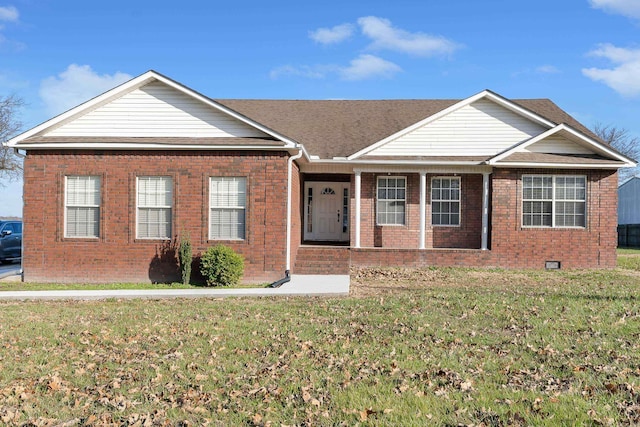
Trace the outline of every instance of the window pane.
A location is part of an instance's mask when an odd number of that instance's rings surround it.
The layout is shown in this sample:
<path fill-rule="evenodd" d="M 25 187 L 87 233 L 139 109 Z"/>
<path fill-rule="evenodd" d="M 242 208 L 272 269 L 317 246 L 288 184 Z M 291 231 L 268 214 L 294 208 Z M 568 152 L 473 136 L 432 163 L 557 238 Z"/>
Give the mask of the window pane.
<path fill-rule="evenodd" d="M 138 218 L 137 237 L 145 239 L 171 239 L 172 208 L 173 200 L 173 181 L 171 177 L 153 176 L 147 176 L 143 177 L 138 177 Z"/>
<path fill-rule="evenodd" d="M 432 208 L 432 225 L 452 225 L 456 226 L 460 224 L 460 205 L 459 201 L 461 197 L 460 182 L 460 178 L 455 177 L 449 178 L 433 178 L 431 182 L 432 184 L 432 196 L 431 200 Z"/>
<path fill-rule="evenodd" d="M 66 233 L 66 237 L 99 237 L 100 201 L 100 177 L 96 176 L 66 176 L 66 192 L 65 196 L 66 200 L 66 222 L 65 227 Z"/>
<path fill-rule="evenodd" d="M 376 220 L 379 225 L 403 225 L 405 221 L 406 182 L 406 179 L 401 177 L 390 178 L 378 178 L 377 183 L 378 187 L 377 192 L 377 205 Z"/>
<path fill-rule="evenodd" d="M 246 222 L 246 177 L 210 177 L 210 213 L 209 238 L 213 240 L 222 239 L 228 240 L 245 238 Z M 309 188 L 309 203 L 311 203 L 312 194 Z"/>

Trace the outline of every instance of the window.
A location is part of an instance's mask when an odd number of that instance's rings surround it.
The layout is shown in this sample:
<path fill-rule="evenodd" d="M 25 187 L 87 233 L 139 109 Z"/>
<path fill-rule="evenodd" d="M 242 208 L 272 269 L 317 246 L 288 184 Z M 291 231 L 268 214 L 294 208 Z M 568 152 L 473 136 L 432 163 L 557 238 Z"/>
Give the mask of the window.
<path fill-rule="evenodd" d="M 242 177 L 210 177 L 210 217 L 209 238 L 212 240 L 238 240 L 245 239 L 246 223 L 246 178 Z"/>
<path fill-rule="evenodd" d="M 586 227 L 586 176 L 580 176 L 524 175 L 522 179 L 523 185 L 523 215 L 522 224 L 526 227 Z"/>
<path fill-rule="evenodd" d="M 65 237 L 76 238 L 95 238 L 99 237 L 100 220 L 100 177 L 96 176 L 67 176 L 65 179 Z"/>
<path fill-rule="evenodd" d="M 171 239 L 172 207 L 173 181 L 171 177 L 148 176 L 137 178 L 137 238 L 142 239 Z"/>
<path fill-rule="evenodd" d="M 460 226 L 460 177 L 437 177 L 432 179 L 431 186 L 432 224 L 432 225 L 443 226 Z"/>
<path fill-rule="evenodd" d="M 378 177 L 377 184 L 377 225 L 405 225 L 406 188 L 406 177 Z"/>

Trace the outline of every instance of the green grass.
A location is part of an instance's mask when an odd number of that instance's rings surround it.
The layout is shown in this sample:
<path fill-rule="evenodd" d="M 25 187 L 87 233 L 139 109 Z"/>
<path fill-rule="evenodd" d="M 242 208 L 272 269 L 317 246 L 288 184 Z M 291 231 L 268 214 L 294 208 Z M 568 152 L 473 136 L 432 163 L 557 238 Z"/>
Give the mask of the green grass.
<path fill-rule="evenodd" d="M 640 276 L 629 270 L 535 272 L 470 269 L 360 270 L 353 273 L 353 296 L 348 298 L 186 300 L 79 302 L 0 302 L 0 422 L 9 425 L 66 423 L 131 425 L 143 421 L 184 425 L 270 425 L 497 425 L 637 425 L 640 421 Z"/>
<path fill-rule="evenodd" d="M 640 255 L 640 249 L 638 248 L 618 248 L 617 251 L 618 255 Z"/>

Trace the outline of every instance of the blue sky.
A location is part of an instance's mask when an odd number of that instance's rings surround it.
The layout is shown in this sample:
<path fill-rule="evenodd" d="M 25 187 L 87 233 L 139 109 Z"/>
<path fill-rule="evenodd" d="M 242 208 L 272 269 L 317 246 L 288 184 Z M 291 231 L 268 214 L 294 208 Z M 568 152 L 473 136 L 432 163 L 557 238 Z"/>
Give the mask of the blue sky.
<path fill-rule="evenodd" d="M 503 0 L 343 1 L 304 2 L 282 1 L 212 1 L 112 0 L 103 2 L 30 0 L 15 0 L 8 3 L 0 1 L 0 95 L 16 94 L 28 104 L 19 114 L 25 130 L 124 81 L 152 68 L 212 98 L 362 99 L 427 98 L 464 98 L 488 88 L 510 98 L 550 98 L 590 128 L 597 122 L 627 128 L 633 136 L 640 136 L 640 0 L 540 0 L 533 2 Z M 0 187 L 0 215 L 21 215 L 21 182 Z"/>

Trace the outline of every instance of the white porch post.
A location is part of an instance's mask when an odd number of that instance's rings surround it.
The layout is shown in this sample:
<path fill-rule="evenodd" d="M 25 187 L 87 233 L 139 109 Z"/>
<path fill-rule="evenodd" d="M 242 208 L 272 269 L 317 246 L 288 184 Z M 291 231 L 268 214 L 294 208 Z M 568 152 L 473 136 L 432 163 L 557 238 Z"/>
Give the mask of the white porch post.
<path fill-rule="evenodd" d="M 425 249 L 426 221 L 426 172 L 422 171 L 424 172 L 420 172 L 420 185 L 419 189 L 420 193 L 420 226 L 419 245 L 419 249 Z"/>
<path fill-rule="evenodd" d="M 483 172 L 483 187 L 482 210 L 482 225 L 481 246 L 481 250 L 488 250 L 488 240 L 489 206 L 489 184 L 490 172 Z"/>
<path fill-rule="evenodd" d="M 355 237 L 354 248 L 360 248 L 360 222 L 361 188 L 361 171 L 355 171 L 355 233 Z"/>

